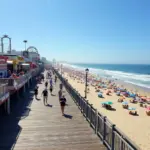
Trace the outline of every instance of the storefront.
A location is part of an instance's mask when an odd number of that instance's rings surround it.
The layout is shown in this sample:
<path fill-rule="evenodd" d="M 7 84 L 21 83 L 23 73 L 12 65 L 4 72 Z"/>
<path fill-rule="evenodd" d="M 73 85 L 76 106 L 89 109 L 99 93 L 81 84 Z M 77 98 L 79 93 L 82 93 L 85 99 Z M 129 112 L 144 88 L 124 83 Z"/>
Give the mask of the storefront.
<path fill-rule="evenodd" d="M 8 57 L 0 55 L 0 78 L 6 78 L 7 76 L 7 61 Z"/>

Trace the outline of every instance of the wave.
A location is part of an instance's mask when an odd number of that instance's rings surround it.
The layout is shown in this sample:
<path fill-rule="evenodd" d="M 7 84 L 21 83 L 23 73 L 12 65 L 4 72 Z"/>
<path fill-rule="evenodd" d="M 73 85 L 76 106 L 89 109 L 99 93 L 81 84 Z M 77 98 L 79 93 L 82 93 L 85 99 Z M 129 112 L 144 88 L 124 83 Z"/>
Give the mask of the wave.
<path fill-rule="evenodd" d="M 136 83 L 129 81 L 125 81 L 125 82 L 133 84 L 138 86 L 143 87 L 150 89 L 150 85 L 140 84 L 141 83 Z"/>
<path fill-rule="evenodd" d="M 150 75 L 146 74 L 143 74 L 129 73 L 121 71 L 106 70 L 102 69 L 90 68 L 89 67 L 90 73 L 92 73 L 105 78 L 115 79 L 122 80 L 122 81 L 137 85 L 143 87 L 150 88 Z M 85 67 L 78 66 L 76 65 L 64 64 L 64 66 L 73 68 L 75 69 L 84 71 L 85 69 Z"/>

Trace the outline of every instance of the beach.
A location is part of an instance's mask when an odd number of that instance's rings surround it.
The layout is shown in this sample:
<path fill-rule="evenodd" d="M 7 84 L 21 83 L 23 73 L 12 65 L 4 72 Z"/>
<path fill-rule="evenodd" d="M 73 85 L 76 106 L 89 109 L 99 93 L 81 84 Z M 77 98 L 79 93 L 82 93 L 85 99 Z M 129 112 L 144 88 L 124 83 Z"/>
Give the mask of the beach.
<path fill-rule="evenodd" d="M 138 116 L 134 116 L 130 115 L 129 114 L 127 109 L 123 109 L 122 104 L 118 102 L 118 98 L 120 98 L 115 94 L 117 93 L 111 93 L 111 96 L 106 95 L 106 90 L 104 89 L 100 89 L 103 93 L 104 98 L 99 98 L 97 92 L 95 92 L 95 87 L 93 87 L 90 83 L 88 87 L 90 89 L 89 93 L 87 95 L 87 99 L 93 106 L 95 108 L 101 113 L 105 116 L 114 124 L 115 124 L 118 129 L 119 129 L 141 149 L 144 150 L 149 150 L 150 148 L 150 132 L 149 127 L 150 129 L 149 119 L 150 121 L 150 116 L 146 116 L 145 108 L 142 107 L 141 108 L 139 104 L 135 104 L 129 102 L 130 99 L 131 98 L 126 98 L 126 99 L 129 103 L 130 107 L 135 107 L 137 110 Z M 85 87 L 85 83 L 81 83 L 79 79 L 71 77 L 69 72 L 64 72 L 63 75 L 64 78 L 68 79 L 68 81 L 84 98 L 85 92 L 84 94 Z M 121 87 L 122 83 L 124 87 L 130 90 L 135 90 L 142 95 L 147 95 L 149 98 L 150 96 L 149 90 L 144 90 L 143 88 L 130 84 L 124 84 L 124 83 L 120 81 L 116 81 Z M 113 107 L 117 110 L 115 111 L 111 111 L 106 109 L 102 107 L 101 103 L 106 101 L 112 101 L 113 103 Z"/>

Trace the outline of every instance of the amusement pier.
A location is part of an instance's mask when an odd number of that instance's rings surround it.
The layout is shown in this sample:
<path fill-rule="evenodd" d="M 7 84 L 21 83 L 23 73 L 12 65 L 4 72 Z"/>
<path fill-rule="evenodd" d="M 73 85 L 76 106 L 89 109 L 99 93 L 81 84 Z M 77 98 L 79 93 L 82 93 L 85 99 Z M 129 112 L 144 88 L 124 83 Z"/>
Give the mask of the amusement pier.
<path fill-rule="evenodd" d="M 24 40 L 25 48 L 23 51 L 19 51 L 13 50 L 11 48 L 11 39 L 8 35 L 4 35 L 1 39 L 1 43 L 0 62 L 0 107 L 1 113 L 11 114 L 11 105 L 10 107 L 11 96 L 12 96 L 16 94 L 19 99 L 20 90 L 21 92 L 22 88 L 24 93 L 31 85 L 35 79 L 35 77 L 39 75 L 43 70 L 44 69 L 44 65 L 42 61 L 40 59 L 40 55 L 38 52 L 37 48 L 33 46 L 31 46 L 26 49 L 27 40 Z M 6 52 L 4 52 L 4 39 L 7 39 L 9 42 L 9 50 Z"/>
<path fill-rule="evenodd" d="M 32 46 L 26 48 L 27 40 L 24 40 L 25 48 L 23 51 L 16 51 L 11 49 L 11 38 L 5 35 L 1 39 L 0 67 L 0 150 L 76 150 L 82 149 L 83 150 L 136 150 L 138 149 L 127 139 L 108 121 L 106 117 L 97 112 L 97 110 L 71 86 L 63 76 L 62 65 L 54 63 L 48 63 L 44 61 L 46 59 L 41 57 L 36 47 Z M 53 94 L 48 94 L 47 106 L 43 104 L 42 92 L 45 88 L 45 81 L 49 82 L 50 78 L 54 81 L 55 76 L 59 79 L 57 81 L 54 85 Z M 60 90 L 60 84 L 63 88 L 63 93 L 66 99 L 65 113 L 63 116 L 61 113 L 59 98 L 58 94 Z M 9 48 L 8 52 L 4 52 L 4 48 L 3 39 L 7 39 L 9 42 Z M 35 99 L 34 92 L 36 87 L 38 87 L 38 95 Z M 40 80 L 41 76 L 45 77 L 44 81 Z M 51 72 L 51 78 L 46 75 Z"/>

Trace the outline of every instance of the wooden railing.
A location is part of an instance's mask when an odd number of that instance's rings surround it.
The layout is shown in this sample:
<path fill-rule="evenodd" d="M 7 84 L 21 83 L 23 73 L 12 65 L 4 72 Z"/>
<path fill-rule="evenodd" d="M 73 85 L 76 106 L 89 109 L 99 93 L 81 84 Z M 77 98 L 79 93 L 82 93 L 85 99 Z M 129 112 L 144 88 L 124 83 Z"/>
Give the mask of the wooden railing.
<path fill-rule="evenodd" d="M 29 71 L 29 72 L 21 76 L 18 76 L 20 77 L 16 79 L 10 78 L 0 78 L 0 84 L 7 84 L 8 89 L 10 87 L 15 87 L 19 85 L 21 86 L 27 82 L 30 78 L 35 76 L 38 75 L 39 71 L 40 73 L 40 69 L 38 68 L 36 68 Z"/>
<path fill-rule="evenodd" d="M 0 87 L 0 98 L 4 96 L 8 91 L 7 90 L 7 84 L 1 84 Z"/>
<path fill-rule="evenodd" d="M 62 82 L 65 87 L 71 96 L 72 96 L 74 101 L 84 116 L 91 126 L 95 131 L 95 132 L 100 138 L 109 150 L 140 150 L 130 139 L 119 130 L 118 129 L 115 125 L 108 120 L 106 116 L 105 116 L 101 113 L 96 110 L 98 109 L 93 108 L 92 104 L 91 104 L 80 95 L 65 79 L 60 75 L 58 71 L 54 69 L 54 70 L 56 74 Z"/>

